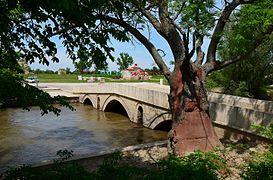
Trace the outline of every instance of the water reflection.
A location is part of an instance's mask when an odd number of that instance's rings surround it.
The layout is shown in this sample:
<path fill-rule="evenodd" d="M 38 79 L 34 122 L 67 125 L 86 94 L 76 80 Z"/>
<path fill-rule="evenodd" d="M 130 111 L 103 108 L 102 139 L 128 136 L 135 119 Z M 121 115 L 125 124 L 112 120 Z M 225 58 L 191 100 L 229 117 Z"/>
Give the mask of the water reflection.
<path fill-rule="evenodd" d="M 150 130 L 146 128 L 135 128 L 129 121 L 127 117 L 115 113 L 98 111 L 87 105 L 75 104 L 76 111 L 72 112 L 67 109 L 63 108 L 60 116 L 58 117 L 52 114 L 40 116 L 40 110 L 35 106 L 30 112 L 19 109 L 0 109 L 0 170 L 8 166 L 41 162 L 55 158 L 56 152 L 60 149 L 64 149 L 73 150 L 75 155 L 93 153 L 111 148 L 125 147 L 126 146 L 166 139 L 167 133 L 165 132 Z"/>

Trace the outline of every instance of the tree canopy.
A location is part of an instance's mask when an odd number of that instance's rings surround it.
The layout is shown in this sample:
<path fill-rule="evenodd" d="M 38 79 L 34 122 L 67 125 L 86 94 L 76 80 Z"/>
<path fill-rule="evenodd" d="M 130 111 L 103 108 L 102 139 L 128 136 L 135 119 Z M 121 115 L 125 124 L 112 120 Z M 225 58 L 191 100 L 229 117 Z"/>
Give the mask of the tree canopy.
<path fill-rule="evenodd" d="M 116 62 L 119 67 L 119 71 L 123 70 L 127 68 L 133 64 L 134 62 L 133 58 L 127 53 L 120 53 L 119 57 L 115 60 L 118 62 Z"/>
<path fill-rule="evenodd" d="M 241 10 L 233 14 L 227 27 L 226 25 L 224 34 L 220 44 L 218 54 L 220 59 L 228 59 L 246 52 L 250 55 L 241 61 L 225 69 L 221 73 L 217 72 L 213 77 L 217 84 L 225 88 L 225 92 L 237 95 L 250 96 L 257 98 L 265 98 L 263 90 L 264 86 L 270 84 L 270 77 L 273 72 L 273 56 L 272 50 L 273 46 L 272 35 L 267 39 L 260 43 L 256 49 L 251 48 L 255 43 L 256 39 L 260 39 L 261 33 L 260 28 L 266 28 L 268 23 L 273 22 L 273 4 L 269 1 L 262 1 L 256 6 L 247 5 L 241 8 Z"/>
<path fill-rule="evenodd" d="M 228 21 L 230 14 L 238 7 L 243 4 L 257 3 L 253 5 L 256 16 L 260 16 L 261 10 L 259 3 L 270 3 L 269 1 L 241 0 L 225 1 L 223 10 L 218 8 L 213 0 L 202 1 L 200 0 L 195 1 L 191 0 L 179 1 L 157 1 L 105 0 L 101 1 L 71 0 L 61 0 L 57 2 L 51 0 L 41 1 L 30 0 L 26 1 L 12 0 L 1 0 L 1 55 L 2 63 L 8 63 L 12 64 L 19 56 L 31 63 L 36 59 L 43 64 L 48 64 L 50 57 L 53 62 L 59 61 L 56 55 L 57 49 L 52 37 L 57 36 L 63 43 L 70 57 L 75 60 L 82 54 L 92 58 L 95 65 L 99 67 L 101 62 L 105 62 L 107 58 L 114 60 L 111 53 L 114 49 L 109 46 L 112 37 L 120 41 L 128 41 L 133 36 L 144 45 L 151 54 L 157 64 L 168 78 L 170 72 L 163 60 L 154 44 L 141 32 L 151 25 L 169 44 L 175 60 L 184 53 L 190 61 L 195 53 L 197 59 L 204 59 L 202 47 L 203 41 L 205 36 L 211 37 L 211 41 L 207 53 L 206 63 L 216 60 L 216 50 L 223 33 L 225 25 Z M 255 20 L 251 20 L 252 26 L 257 24 L 257 27 L 261 27 L 257 33 L 266 34 L 270 34 L 272 30 L 272 20 L 268 15 L 265 20 L 258 24 Z M 214 69 L 219 69 L 220 65 L 215 68 L 211 64 L 206 67 L 208 72 Z M 271 8 L 270 4 L 264 10 L 263 14 L 270 13 Z M 249 23 L 244 29 L 248 30 Z M 221 64 L 222 65 L 229 64 L 229 62 Z M 265 36 L 260 36 L 261 40 Z M 244 34 L 242 31 L 237 33 Z M 258 43 L 252 43 L 253 46 Z M 252 47 L 245 49 L 254 49 Z M 191 50 L 189 46 L 193 46 Z M 77 53 L 79 49 L 81 53 Z"/>

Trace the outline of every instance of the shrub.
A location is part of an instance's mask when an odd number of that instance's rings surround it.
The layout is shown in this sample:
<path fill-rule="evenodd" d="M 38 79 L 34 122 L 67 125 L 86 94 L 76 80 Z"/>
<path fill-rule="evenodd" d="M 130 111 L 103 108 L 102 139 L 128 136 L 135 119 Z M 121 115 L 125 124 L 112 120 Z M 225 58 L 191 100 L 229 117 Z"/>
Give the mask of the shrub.
<path fill-rule="evenodd" d="M 246 165 L 245 169 L 241 175 L 243 179 L 248 180 L 257 180 L 255 179 L 264 180 L 269 180 L 273 179 L 273 147 L 271 144 L 271 147 L 269 151 L 262 154 L 254 154 L 252 157 L 250 162 Z M 273 125 L 272 123 L 269 127 L 265 127 L 261 125 L 255 125 L 254 124 L 253 129 L 257 130 L 258 133 L 272 140 L 273 140 Z"/>
<path fill-rule="evenodd" d="M 198 180 L 202 179 L 205 180 L 209 180 L 218 179 L 218 171 L 225 168 L 225 160 L 219 156 L 212 152 L 205 152 L 197 151 L 185 157 L 180 157 L 170 156 L 167 160 L 163 160 L 153 165 L 149 164 L 149 168 L 132 166 L 132 165 L 121 163 L 119 163 L 121 156 L 117 155 L 106 160 L 94 175 L 95 179 L 177 179 Z"/>
<path fill-rule="evenodd" d="M 253 125 L 252 128 L 257 131 L 257 133 L 266 137 L 272 140 L 273 140 L 273 123 L 271 124 L 269 124 L 271 125 L 267 127 L 260 125 Z"/>
<path fill-rule="evenodd" d="M 212 152 L 205 152 L 197 151 L 193 153 L 192 153 L 187 156 L 181 158 L 172 156 L 167 160 L 161 161 L 160 163 L 163 167 L 163 176 L 169 179 L 178 179 L 197 180 L 201 179 L 205 180 L 209 180 L 218 179 L 218 171 L 224 169 L 225 169 L 225 160 L 218 155 Z"/>
<path fill-rule="evenodd" d="M 246 167 L 244 171 L 241 176 L 243 179 L 248 180 L 272 180 L 273 178 L 273 155 L 272 151 L 269 151 L 263 154 L 257 154 L 253 156 L 251 161 Z"/>

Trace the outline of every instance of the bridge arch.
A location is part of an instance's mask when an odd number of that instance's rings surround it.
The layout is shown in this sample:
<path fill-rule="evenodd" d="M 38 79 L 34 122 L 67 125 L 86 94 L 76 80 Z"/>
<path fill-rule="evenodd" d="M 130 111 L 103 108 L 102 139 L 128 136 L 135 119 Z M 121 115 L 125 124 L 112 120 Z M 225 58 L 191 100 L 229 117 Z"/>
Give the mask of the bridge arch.
<path fill-rule="evenodd" d="M 90 105 L 94 107 L 94 102 L 92 98 L 90 96 L 86 95 L 82 98 L 82 103 L 85 104 L 86 104 Z"/>
<path fill-rule="evenodd" d="M 142 108 L 142 106 L 138 106 L 137 111 L 137 123 L 142 125 L 144 120 L 143 106 Z"/>
<path fill-rule="evenodd" d="M 165 120 L 163 121 L 162 121 L 154 127 L 154 130 L 160 130 L 168 132 L 171 130 L 172 126 L 172 120 Z"/>
<path fill-rule="evenodd" d="M 153 118 L 150 123 L 148 127 L 152 129 L 159 130 L 167 131 L 171 130 L 172 124 L 171 118 L 171 114 L 169 112 L 165 112 L 163 113 L 162 113 Z"/>
<path fill-rule="evenodd" d="M 102 110 L 108 112 L 114 112 L 125 115 L 126 116 L 130 119 L 131 119 L 131 117 L 129 109 L 125 102 L 120 98 L 119 98 L 115 96 L 109 96 L 105 101 L 102 107 Z"/>

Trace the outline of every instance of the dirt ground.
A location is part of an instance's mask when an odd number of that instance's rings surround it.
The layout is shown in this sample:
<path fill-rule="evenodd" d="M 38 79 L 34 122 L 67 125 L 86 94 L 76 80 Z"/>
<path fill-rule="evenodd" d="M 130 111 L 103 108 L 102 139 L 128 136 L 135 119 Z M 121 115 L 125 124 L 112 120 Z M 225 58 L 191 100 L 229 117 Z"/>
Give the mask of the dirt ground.
<path fill-rule="evenodd" d="M 216 153 L 222 156 L 227 162 L 227 170 L 220 172 L 224 177 L 224 179 L 231 180 L 236 180 L 240 179 L 240 174 L 244 165 L 251 159 L 251 155 L 254 152 L 260 152 L 258 153 L 265 152 L 269 147 L 269 145 L 264 143 L 259 142 L 247 141 L 243 140 L 235 141 L 229 141 L 227 140 L 223 142 L 223 147 L 217 148 Z M 155 146 L 147 148 L 143 148 L 138 150 L 130 151 L 123 152 L 124 160 L 128 163 L 138 166 L 149 166 L 153 163 L 156 163 L 158 160 L 163 159 L 168 157 L 168 153 L 166 145 L 159 146 Z"/>

